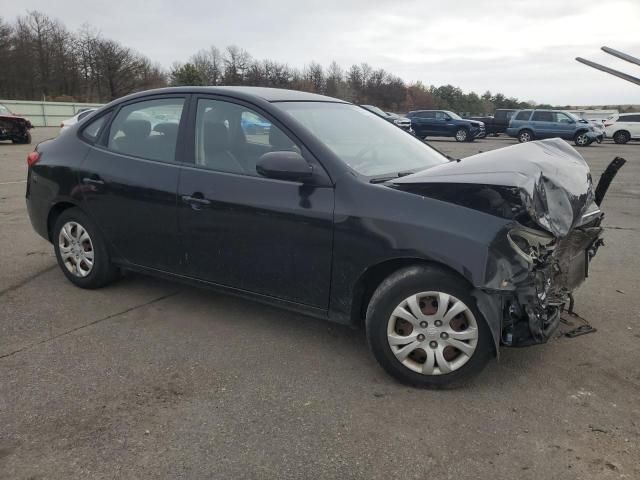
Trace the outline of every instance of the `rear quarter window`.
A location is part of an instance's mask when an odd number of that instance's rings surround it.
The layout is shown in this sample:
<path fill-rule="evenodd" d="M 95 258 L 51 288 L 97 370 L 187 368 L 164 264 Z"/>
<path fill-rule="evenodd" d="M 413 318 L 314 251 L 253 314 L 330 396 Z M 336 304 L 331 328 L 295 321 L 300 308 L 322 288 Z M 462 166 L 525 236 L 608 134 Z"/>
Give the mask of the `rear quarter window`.
<path fill-rule="evenodd" d="M 87 125 L 81 132 L 81 137 L 86 141 L 91 143 L 95 143 L 98 139 L 111 113 L 109 112 L 97 118 Z"/>
<path fill-rule="evenodd" d="M 529 120 L 530 114 L 531 116 L 531 111 L 521 111 L 513 118 L 516 120 Z"/>

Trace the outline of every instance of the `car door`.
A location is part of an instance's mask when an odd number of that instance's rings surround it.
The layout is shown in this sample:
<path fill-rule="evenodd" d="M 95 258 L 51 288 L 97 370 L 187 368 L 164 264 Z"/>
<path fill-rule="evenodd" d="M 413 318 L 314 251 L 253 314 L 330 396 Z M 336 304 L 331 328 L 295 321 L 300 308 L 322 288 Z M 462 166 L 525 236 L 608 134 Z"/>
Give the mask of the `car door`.
<path fill-rule="evenodd" d="M 332 254 L 334 191 L 328 176 L 319 164 L 304 147 L 295 141 L 267 114 L 248 104 L 215 97 L 202 96 L 193 100 L 190 132 L 186 150 L 190 164 L 182 166 L 179 183 L 179 226 L 185 255 L 184 260 L 185 275 L 221 285 L 322 309 L 328 309 Z M 282 151 L 299 151 L 314 167 L 314 178 L 308 183 L 270 179 L 260 176 L 256 170 L 256 164 L 262 153 Z M 259 124 L 259 128 L 247 126 Z"/>
<path fill-rule="evenodd" d="M 563 112 L 553 112 L 554 116 L 553 129 L 553 136 L 557 136 L 561 138 L 568 139 L 572 139 L 577 128 L 576 121 Z M 581 124 L 585 127 L 589 127 L 588 123 Z"/>
<path fill-rule="evenodd" d="M 180 153 L 176 148 L 179 131 L 183 122 L 187 96 L 160 96 L 132 101 L 113 112 L 112 121 L 107 125 L 81 165 L 79 177 L 86 210 L 95 221 L 113 248 L 113 256 L 133 264 L 165 271 L 175 271 L 179 257 L 177 253 L 177 213 L 176 208 Z"/>
<path fill-rule="evenodd" d="M 423 137 L 427 136 L 429 128 L 428 119 L 426 115 L 431 112 L 414 112 L 410 117 L 412 127 L 418 137 Z"/>
<path fill-rule="evenodd" d="M 554 118 L 553 112 L 536 110 L 532 115 L 530 123 L 536 138 L 547 138 L 556 136 L 554 126 Z"/>
<path fill-rule="evenodd" d="M 437 111 L 433 112 L 434 118 L 432 126 L 434 136 L 450 136 L 451 134 L 450 130 L 455 127 L 451 121 L 451 119 L 445 112 Z"/>

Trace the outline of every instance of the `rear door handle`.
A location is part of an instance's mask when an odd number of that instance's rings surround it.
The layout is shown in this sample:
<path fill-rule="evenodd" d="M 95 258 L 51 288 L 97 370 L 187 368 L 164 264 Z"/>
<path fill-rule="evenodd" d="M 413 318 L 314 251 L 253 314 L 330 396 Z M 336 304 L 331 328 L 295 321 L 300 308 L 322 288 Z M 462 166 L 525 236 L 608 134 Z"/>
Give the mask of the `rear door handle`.
<path fill-rule="evenodd" d="M 102 180 L 98 178 L 96 178 L 84 177 L 82 180 L 83 183 L 88 184 L 104 185 L 105 182 Z"/>

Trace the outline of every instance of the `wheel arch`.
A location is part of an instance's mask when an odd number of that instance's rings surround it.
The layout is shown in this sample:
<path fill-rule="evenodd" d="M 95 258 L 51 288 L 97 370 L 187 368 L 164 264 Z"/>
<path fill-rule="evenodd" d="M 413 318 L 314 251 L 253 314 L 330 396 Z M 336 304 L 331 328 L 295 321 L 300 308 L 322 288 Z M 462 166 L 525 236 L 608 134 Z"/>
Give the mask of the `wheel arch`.
<path fill-rule="evenodd" d="M 367 308 L 373 294 L 380 284 L 389 276 L 400 269 L 417 265 L 434 266 L 446 271 L 453 276 L 458 278 L 472 289 L 473 286 L 469 279 L 451 267 L 439 262 L 417 257 L 400 257 L 398 258 L 393 258 L 382 261 L 367 268 L 360 276 L 356 282 L 354 287 L 351 308 L 351 322 L 353 326 L 360 327 L 364 326 Z"/>
<path fill-rule="evenodd" d="M 47 233 L 49 241 L 52 242 L 52 231 L 55 224 L 57 220 L 62 213 L 70 208 L 82 208 L 77 204 L 68 200 L 61 200 L 54 203 L 49 210 L 47 217 Z"/>

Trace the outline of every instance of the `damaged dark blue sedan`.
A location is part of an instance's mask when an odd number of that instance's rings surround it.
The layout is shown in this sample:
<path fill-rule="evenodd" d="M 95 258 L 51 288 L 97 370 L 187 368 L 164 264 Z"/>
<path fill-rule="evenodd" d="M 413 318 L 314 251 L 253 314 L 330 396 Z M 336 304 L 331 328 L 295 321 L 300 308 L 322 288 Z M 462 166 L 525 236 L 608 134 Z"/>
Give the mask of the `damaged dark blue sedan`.
<path fill-rule="evenodd" d="M 586 163 L 574 149 L 557 139 L 522 144 L 453 161 L 418 139 L 364 109 L 336 99 L 301 92 L 251 87 L 182 87 L 138 93 L 108 104 L 53 140 L 41 143 L 28 157 L 27 205 L 33 228 L 53 244 L 60 268 L 71 282 L 82 288 L 97 288 L 116 280 L 122 270 L 132 270 L 213 288 L 344 324 L 365 327 L 371 350 L 384 369 L 400 381 L 423 388 L 455 384 L 479 372 L 500 347 L 543 343 L 551 336 L 574 289 L 586 279 L 589 263 L 602 243 L 602 196 L 623 160 L 614 160 L 596 189 Z"/>

